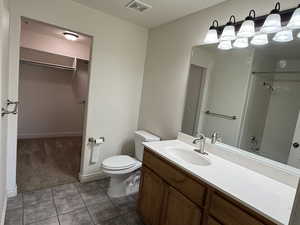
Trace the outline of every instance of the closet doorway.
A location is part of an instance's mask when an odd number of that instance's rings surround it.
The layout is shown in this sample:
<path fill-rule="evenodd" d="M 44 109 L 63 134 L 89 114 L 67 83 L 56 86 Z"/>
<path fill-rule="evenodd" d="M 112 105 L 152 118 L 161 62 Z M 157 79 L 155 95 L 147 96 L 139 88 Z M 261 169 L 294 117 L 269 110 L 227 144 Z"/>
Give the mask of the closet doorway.
<path fill-rule="evenodd" d="M 17 181 L 18 191 L 31 191 L 77 181 L 80 168 L 83 130 L 85 126 L 85 117 L 89 83 L 89 73 L 92 38 L 89 36 L 22 17 L 21 29 L 20 50 L 19 92 L 18 133 L 17 158 Z"/>

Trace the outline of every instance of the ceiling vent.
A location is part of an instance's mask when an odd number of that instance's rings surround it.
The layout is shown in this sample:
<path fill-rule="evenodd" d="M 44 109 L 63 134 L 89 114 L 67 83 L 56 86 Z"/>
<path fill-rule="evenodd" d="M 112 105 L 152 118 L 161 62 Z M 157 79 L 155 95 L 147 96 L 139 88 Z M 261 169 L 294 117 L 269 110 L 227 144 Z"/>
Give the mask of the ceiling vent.
<path fill-rule="evenodd" d="M 134 0 L 132 1 L 126 5 L 126 8 L 132 9 L 137 11 L 140 12 L 144 12 L 144 11 L 152 8 L 153 7 L 139 0 Z"/>

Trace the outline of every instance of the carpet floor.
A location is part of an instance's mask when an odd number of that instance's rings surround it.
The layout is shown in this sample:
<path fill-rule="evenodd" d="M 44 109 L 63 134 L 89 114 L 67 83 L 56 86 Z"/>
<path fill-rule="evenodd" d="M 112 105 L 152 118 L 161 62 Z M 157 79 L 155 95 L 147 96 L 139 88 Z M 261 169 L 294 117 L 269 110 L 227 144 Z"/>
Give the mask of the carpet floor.
<path fill-rule="evenodd" d="M 18 140 L 17 159 L 17 181 L 18 191 L 22 192 L 27 191 L 31 191 L 56 186 L 58 185 L 76 182 L 80 169 L 81 151 L 82 141 L 81 137 L 66 137 L 62 138 L 51 138 L 29 139 L 22 139 Z"/>

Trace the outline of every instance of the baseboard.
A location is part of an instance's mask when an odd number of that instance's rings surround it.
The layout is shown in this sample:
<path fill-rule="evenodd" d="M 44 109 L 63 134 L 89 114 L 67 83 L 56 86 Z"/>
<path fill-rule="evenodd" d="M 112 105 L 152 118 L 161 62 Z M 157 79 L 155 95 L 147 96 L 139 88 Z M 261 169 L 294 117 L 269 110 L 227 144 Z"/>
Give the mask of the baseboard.
<path fill-rule="evenodd" d="M 102 172 L 96 172 L 98 173 L 86 174 L 88 175 L 79 174 L 79 181 L 82 183 L 88 182 L 101 179 L 109 177 L 107 175 Z"/>
<path fill-rule="evenodd" d="M 5 195 L 4 200 L 3 209 L 0 220 L 0 225 L 4 225 L 5 221 L 5 218 L 7 206 L 7 195 Z"/>
<path fill-rule="evenodd" d="M 18 135 L 18 139 L 25 139 L 42 138 L 47 138 L 64 137 L 73 137 L 82 136 L 82 132 L 59 132 L 55 133 L 34 133 L 20 134 Z"/>
<path fill-rule="evenodd" d="M 17 195 L 17 185 L 16 187 L 7 191 L 7 198 L 14 197 Z"/>

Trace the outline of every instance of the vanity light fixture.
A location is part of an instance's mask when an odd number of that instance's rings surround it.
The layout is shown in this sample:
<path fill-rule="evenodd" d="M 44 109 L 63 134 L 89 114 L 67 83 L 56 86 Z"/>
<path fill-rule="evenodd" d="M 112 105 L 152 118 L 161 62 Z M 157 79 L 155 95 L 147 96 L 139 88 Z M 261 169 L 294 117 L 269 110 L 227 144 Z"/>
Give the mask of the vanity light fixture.
<path fill-rule="evenodd" d="M 297 8 L 294 12 L 287 26 L 287 28 L 292 29 L 300 29 L 300 3 Z"/>
<path fill-rule="evenodd" d="M 288 42 L 293 40 L 293 35 L 292 30 L 286 29 L 278 32 L 277 32 L 273 38 L 273 41 L 280 42 Z"/>
<path fill-rule="evenodd" d="M 219 42 L 217 30 L 218 25 L 218 21 L 216 20 L 214 20 L 207 33 L 205 38 L 204 43 L 210 44 L 214 44 Z"/>
<path fill-rule="evenodd" d="M 232 15 L 229 20 L 229 21 L 224 28 L 220 38 L 221 41 L 231 41 L 236 39 L 235 28 L 235 26 L 236 20 L 234 15 Z"/>
<path fill-rule="evenodd" d="M 218 46 L 219 49 L 224 50 L 228 50 L 232 49 L 232 45 L 230 40 L 223 40 L 222 42 L 221 40 Z"/>
<path fill-rule="evenodd" d="M 238 38 L 234 41 L 233 46 L 237 48 L 247 48 L 249 46 L 248 42 L 248 38 L 244 37 L 240 37 L 242 38 Z"/>
<path fill-rule="evenodd" d="M 247 38 L 251 37 L 255 35 L 255 24 L 254 20 L 256 15 L 255 10 L 252 9 L 249 13 L 249 14 L 245 19 L 245 20 L 242 24 L 240 29 L 236 37 Z"/>
<path fill-rule="evenodd" d="M 206 35 L 204 42 L 207 44 L 214 44 L 219 42 L 218 48 L 220 49 L 227 50 L 232 48 L 232 46 L 236 48 L 245 48 L 249 46 L 249 41 L 253 45 L 265 45 L 269 43 L 269 39 L 268 35 L 272 33 L 272 41 L 279 42 L 288 42 L 294 39 L 293 33 L 295 29 L 299 33 L 300 27 L 300 4 L 296 7 L 283 10 L 280 10 L 281 7 L 280 2 L 277 2 L 274 9 L 270 13 L 256 17 L 256 13 L 254 9 L 250 10 L 249 14 L 244 21 L 236 21 L 234 14 L 230 17 L 229 22 L 224 25 L 220 25 L 215 20 Z M 300 33 L 297 34 L 297 38 L 300 38 Z M 287 25 L 282 28 L 282 23 Z M 221 34 L 219 40 L 218 37 L 219 33 Z"/>
<path fill-rule="evenodd" d="M 76 41 L 79 37 L 79 35 L 75 33 L 66 31 L 66 32 L 63 33 L 64 37 L 68 40 L 72 41 Z"/>
<path fill-rule="evenodd" d="M 277 2 L 274 9 L 273 9 L 267 17 L 260 31 L 263 33 L 267 33 L 267 34 L 271 33 L 275 33 L 281 30 L 281 17 L 279 13 L 280 11 L 280 4 L 281 3 Z"/>
<path fill-rule="evenodd" d="M 257 34 L 252 38 L 251 43 L 253 45 L 264 45 L 268 44 L 268 38 L 267 34 L 264 34 L 261 33 Z"/>

